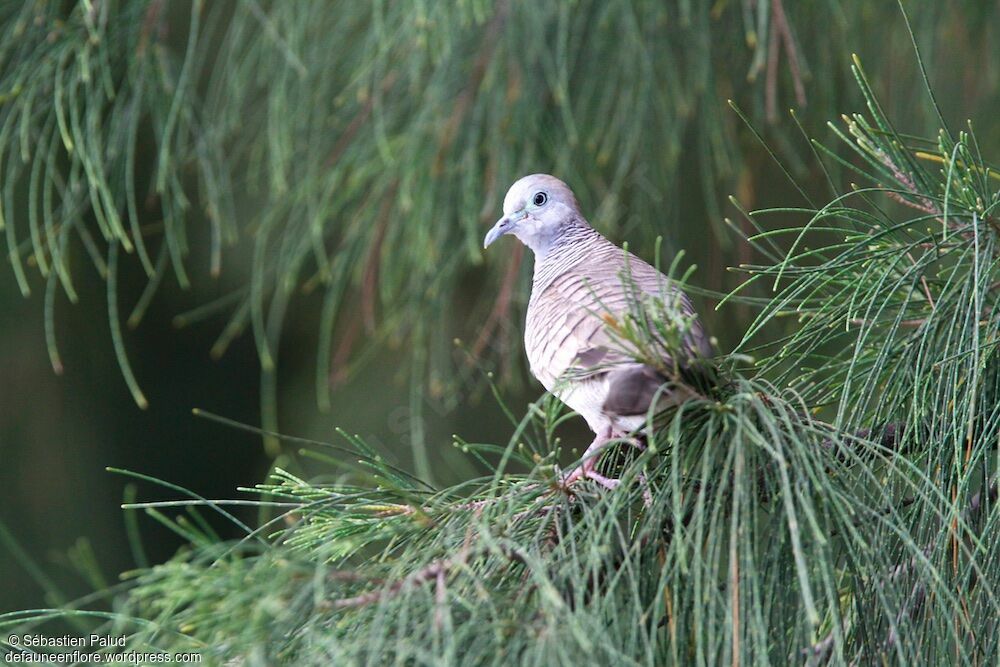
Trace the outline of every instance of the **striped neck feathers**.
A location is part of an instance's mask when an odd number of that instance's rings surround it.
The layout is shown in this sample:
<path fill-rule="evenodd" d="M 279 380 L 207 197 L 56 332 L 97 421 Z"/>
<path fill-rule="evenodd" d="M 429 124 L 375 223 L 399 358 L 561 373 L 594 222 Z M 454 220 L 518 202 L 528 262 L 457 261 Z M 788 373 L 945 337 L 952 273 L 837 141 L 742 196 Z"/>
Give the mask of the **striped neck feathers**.
<path fill-rule="evenodd" d="M 579 218 L 571 218 L 560 225 L 557 233 L 552 236 L 550 242 L 540 247 L 532 247 L 535 257 L 533 284 L 535 289 L 545 288 L 554 279 L 591 255 L 596 246 L 611 243 L 585 221 Z"/>

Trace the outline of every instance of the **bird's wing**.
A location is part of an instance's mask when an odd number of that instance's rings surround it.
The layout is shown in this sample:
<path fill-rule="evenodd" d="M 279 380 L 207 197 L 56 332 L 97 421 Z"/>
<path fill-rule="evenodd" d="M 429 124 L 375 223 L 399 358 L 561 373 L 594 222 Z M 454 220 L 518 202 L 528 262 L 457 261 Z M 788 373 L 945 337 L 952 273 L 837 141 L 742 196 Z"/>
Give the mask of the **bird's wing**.
<path fill-rule="evenodd" d="M 659 271 L 636 257 L 628 255 L 627 271 L 625 250 L 609 245 L 612 249 L 569 270 L 553 280 L 538 299 L 538 308 L 548 313 L 546 325 L 548 329 L 540 356 L 545 362 L 549 373 L 555 377 L 564 375 L 571 379 L 582 379 L 602 374 L 624 365 L 635 364 L 635 360 L 622 350 L 622 344 L 609 330 L 609 325 L 619 322 L 641 296 L 638 292 L 656 296 L 677 295 L 679 306 L 686 314 L 692 312 L 690 304 Z M 669 360 L 669 354 L 663 349 L 663 357 Z M 632 276 L 629 282 L 623 280 L 626 275 Z"/>

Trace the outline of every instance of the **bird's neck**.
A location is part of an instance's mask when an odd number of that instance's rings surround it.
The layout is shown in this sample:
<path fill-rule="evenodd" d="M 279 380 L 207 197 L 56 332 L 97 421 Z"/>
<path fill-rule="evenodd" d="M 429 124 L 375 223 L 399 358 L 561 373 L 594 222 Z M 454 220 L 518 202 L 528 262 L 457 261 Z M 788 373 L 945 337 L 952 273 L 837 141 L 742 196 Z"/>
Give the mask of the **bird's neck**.
<path fill-rule="evenodd" d="M 561 225 L 559 231 L 549 243 L 529 245 L 535 255 L 533 285 L 534 290 L 544 289 L 556 278 L 586 258 L 589 250 L 595 241 L 607 242 L 601 234 L 591 227 L 587 222 L 577 218 L 571 218 Z"/>

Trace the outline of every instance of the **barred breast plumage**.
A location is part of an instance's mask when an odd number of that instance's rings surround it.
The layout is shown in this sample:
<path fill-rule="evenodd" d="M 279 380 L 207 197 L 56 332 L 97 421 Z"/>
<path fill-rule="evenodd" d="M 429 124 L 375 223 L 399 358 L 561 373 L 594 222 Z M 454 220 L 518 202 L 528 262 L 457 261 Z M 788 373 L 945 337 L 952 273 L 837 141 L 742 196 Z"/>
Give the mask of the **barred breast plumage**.
<path fill-rule="evenodd" d="M 641 425 L 649 403 L 643 401 L 627 414 L 617 414 L 607 409 L 611 378 L 628 370 L 637 370 L 642 366 L 623 352 L 621 341 L 614 340 L 608 330 L 609 322 L 620 321 L 637 297 L 628 293 L 629 285 L 652 297 L 675 297 L 686 315 L 691 313 L 690 303 L 661 273 L 647 263 L 610 242 L 582 220 L 568 220 L 560 235 L 560 242 L 542 257 L 536 257 L 534 275 L 525 328 L 525 349 L 533 375 L 548 389 L 585 418 L 595 431 L 606 421 L 617 431 L 630 431 Z M 699 352 L 705 352 L 704 335 L 695 321 L 691 337 Z M 671 353 L 663 349 L 662 357 Z"/>

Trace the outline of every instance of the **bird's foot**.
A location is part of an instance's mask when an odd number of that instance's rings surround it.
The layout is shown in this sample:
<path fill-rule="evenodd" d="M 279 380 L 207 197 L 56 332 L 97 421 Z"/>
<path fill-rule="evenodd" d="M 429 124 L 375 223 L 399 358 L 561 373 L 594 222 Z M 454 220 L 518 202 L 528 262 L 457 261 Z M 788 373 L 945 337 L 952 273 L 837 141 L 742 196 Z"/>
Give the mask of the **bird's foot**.
<path fill-rule="evenodd" d="M 567 487 L 577 481 L 585 478 L 590 479 L 609 489 L 614 489 L 620 484 L 619 480 L 606 477 L 596 472 L 595 466 L 601 450 L 612 438 L 613 430 L 609 427 L 596 432 L 595 439 L 588 447 L 584 454 L 581 464 L 563 479 L 563 485 Z"/>
<path fill-rule="evenodd" d="M 563 485 L 567 487 L 582 478 L 586 475 L 585 465 L 580 465 L 563 478 Z"/>
<path fill-rule="evenodd" d="M 575 482 L 581 479 L 589 479 L 609 489 L 615 489 L 620 484 L 620 480 L 606 477 L 598 473 L 594 468 L 594 463 L 591 461 L 586 461 L 576 468 L 563 479 L 563 484 L 568 487 Z"/>
<path fill-rule="evenodd" d="M 623 440 L 632 446 L 637 448 L 641 452 L 646 450 L 647 446 L 643 439 L 634 435 L 630 435 L 622 438 Z"/>
<path fill-rule="evenodd" d="M 617 488 L 621 483 L 619 479 L 606 477 L 594 471 L 592 471 L 586 474 L 586 477 L 610 490 Z"/>

